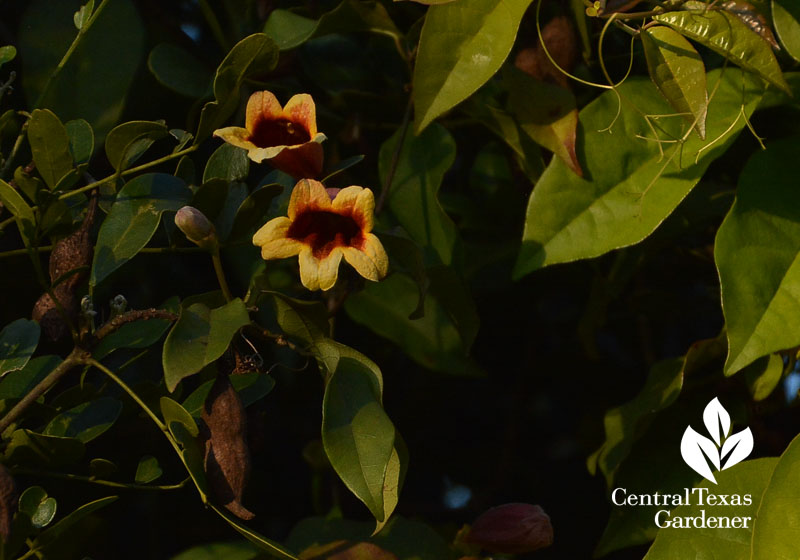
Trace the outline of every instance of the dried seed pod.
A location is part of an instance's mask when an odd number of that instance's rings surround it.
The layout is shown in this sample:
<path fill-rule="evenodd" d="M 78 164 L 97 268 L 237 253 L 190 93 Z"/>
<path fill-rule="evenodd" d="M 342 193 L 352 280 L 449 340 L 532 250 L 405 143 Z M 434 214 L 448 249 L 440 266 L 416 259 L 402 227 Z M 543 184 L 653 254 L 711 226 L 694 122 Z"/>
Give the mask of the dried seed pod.
<path fill-rule="evenodd" d="M 232 513 L 241 519 L 250 520 L 255 515 L 242 505 L 241 499 L 250 474 L 250 457 L 247 441 L 247 426 L 245 410 L 238 394 L 230 383 L 227 374 L 220 372 L 207 397 L 203 408 L 202 417 L 208 429 L 208 438 L 205 443 L 205 452 L 204 467 L 213 496 Z"/>
<path fill-rule="evenodd" d="M 578 40 L 570 20 L 564 16 L 557 16 L 549 21 L 542 30 L 542 39 L 547 47 L 547 51 L 560 68 L 570 73 L 574 68 L 579 58 Z M 540 81 L 547 81 L 566 88 L 568 87 L 568 78 L 550 60 L 539 42 L 535 48 L 526 48 L 519 51 L 515 59 L 515 66 Z"/>
<path fill-rule="evenodd" d="M 90 237 L 90 231 L 96 215 L 99 196 L 93 195 L 90 201 L 87 213 L 80 227 L 72 234 L 58 241 L 53 248 L 49 261 L 49 274 L 51 283 L 59 282 L 52 291 L 67 315 L 73 322 L 77 317 L 79 305 L 76 289 L 86 277 L 91 263 L 93 254 L 93 247 Z M 66 335 L 68 328 L 55 303 L 50 295 L 46 293 L 37 300 L 32 313 L 32 318 L 41 324 L 50 340 L 57 340 Z"/>
<path fill-rule="evenodd" d="M 10 534 L 12 520 L 18 504 L 18 495 L 15 482 L 11 475 L 4 465 L 0 465 L 0 534 L 4 542 L 8 543 Z"/>

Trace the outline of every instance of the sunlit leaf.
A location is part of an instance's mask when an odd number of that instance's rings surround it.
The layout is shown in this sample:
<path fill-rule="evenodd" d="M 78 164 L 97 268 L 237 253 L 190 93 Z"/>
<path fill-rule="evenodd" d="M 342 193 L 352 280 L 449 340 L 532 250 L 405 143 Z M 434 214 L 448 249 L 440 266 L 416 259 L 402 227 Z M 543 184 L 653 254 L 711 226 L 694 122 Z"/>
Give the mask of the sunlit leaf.
<path fill-rule="evenodd" d="M 787 53 L 792 56 L 795 60 L 800 61 L 800 4 L 791 0 L 772 0 L 772 15 L 774 27 L 780 41 Z"/>
<path fill-rule="evenodd" d="M 70 141 L 66 128 L 55 114 L 48 110 L 36 109 L 31 115 L 28 128 L 28 138 L 37 171 L 52 191 L 62 178 L 73 169 L 73 160 L 70 150 Z"/>

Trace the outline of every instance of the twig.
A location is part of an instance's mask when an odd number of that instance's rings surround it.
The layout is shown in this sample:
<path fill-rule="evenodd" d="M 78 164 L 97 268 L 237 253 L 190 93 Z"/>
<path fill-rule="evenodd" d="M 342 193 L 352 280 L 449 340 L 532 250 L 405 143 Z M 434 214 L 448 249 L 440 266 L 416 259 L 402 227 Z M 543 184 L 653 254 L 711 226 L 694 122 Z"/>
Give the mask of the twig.
<path fill-rule="evenodd" d="M 12 468 L 11 473 L 15 475 L 21 475 L 45 477 L 85 482 L 95 484 L 112 487 L 139 490 L 164 491 L 173 490 L 184 488 L 190 477 L 187 478 L 178 483 L 171 485 L 155 485 L 132 483 L 125 483 L 93 478 L 95 477 L 66 473 L 62 473 L 23 468 Z"/>
<path fill-rule="evenodd" d="M 177 321 L 178 315 L 169 311 L 161 309 L 149 308 L 151 309 L 129 311 L 117 316 L 110 320 L 95 332 L 94 338 L 99 341 L 121 328 L 125 324 L 141 320 L 145 320 L 162 319 L 170 321 Z"/>

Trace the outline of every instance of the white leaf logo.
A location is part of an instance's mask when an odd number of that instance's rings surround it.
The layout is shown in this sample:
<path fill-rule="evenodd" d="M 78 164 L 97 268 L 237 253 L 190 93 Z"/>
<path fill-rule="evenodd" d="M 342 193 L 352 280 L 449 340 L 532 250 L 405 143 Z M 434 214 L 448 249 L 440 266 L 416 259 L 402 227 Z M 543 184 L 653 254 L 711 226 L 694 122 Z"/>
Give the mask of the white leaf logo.
<path fill-rule="evenodd" d="M 749 427 L 735 434 L 729 435 L 731 427 L 730 415 L 715 397 L 705 408 L 703 414 L 704 423 L 712 440 L 698 433 L 689 426 L 684 433 L 681 442 L 681 454 L 687 465 L 712 483 L 717 484 L 714 474 L 709 465 L 709 461 L 716 471 L 724 470 L 742 461 L 752 452 L 754 443 L 752 434 Z"/>

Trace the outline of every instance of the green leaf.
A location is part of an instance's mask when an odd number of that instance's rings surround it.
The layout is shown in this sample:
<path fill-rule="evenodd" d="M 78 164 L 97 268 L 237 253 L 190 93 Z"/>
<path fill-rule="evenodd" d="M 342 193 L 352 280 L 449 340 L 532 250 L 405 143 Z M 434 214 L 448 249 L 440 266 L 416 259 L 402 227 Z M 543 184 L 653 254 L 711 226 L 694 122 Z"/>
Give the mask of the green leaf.
<path fill-rule="evenodd" d="M 105 142 L 105 149 L 107 157 L 113 168 L 118 171 L 126 169 L 133 163 L 156 141 L 168 135 L 168 130 L 164 122 L 152 121 L 131 121 L 119 125 L 109 132 Z"/>
<path fill-rule="evenodd" d="M 736 201 L 718 231 L 715 246 L 715 258 L 719 274 L 729 347 L 725 370 L 729 376 L 762 356 L 800 344 L 800 308 L 800 219 L 790 211 L 800 200 L 794 165 L 800 155 L 797 138 L 768 144 L 767 150 L 754 153 L 740 174 Z"/>
<path fill-rule="evenodd" d="M 643 29 L 640 35 L 651 79 L 670 104 L 678 113 L 682 113 L 689 125 L 694 126 L 701 139 L 705 139 L 708 99 L 705 67 L 701 58 L 689 42 L 677 32 L 667 26 L 656 26 Z"/>
<path fill-rule="evenodd" d="M 64 176 L 73 169 L 73 160 L 70 150 L 70 142 L 66 128 L 55 114 L 48 110 L 35 109 L 31 114 L 27 134 L 36 168 L 51 191 Z"/>
<path fill-rule="evenodd" d="M 708 481 L 704 481 L 698 486 L 718 495 L 751 495 L 753 499 L 751 505 L 732 505 L 724 507 L 724 513 L 719 512 L 726 517 L 751 517 L 751 522 L 747 528 L 727 529 L 672 528 L 668 527 L 660 529 L 653 544 L 645 557 L 645 560 L 673 560 L 677 558 L 724 558 L 728 560 L 750 559 L 750 543 L 753 532 L 753 521 L 758 510 L 758 498 L 766 488 L 771 474 L 779 461 L 775 458 L 763 458 L 742 462 L 717 474 L 718 484 L 714 485 Z M 692 504 L 673 508 L 669 518 L 684 517 L 698 517 L 708 506 L 700 506 L 696 498 L 691 497 Z M 755 558 L 780 558 L 777 556 L 755 556 Z M 717 509 L 707 511 L 707 515 L 714 515 Z M 786 510 L 781 510 L 785 520 Z"/>
<path fill-rule="evenodd" d="M 160 402 L 160 406 L 165 423 L 172 434 L 180 440 L 186 439 L 182 436 L 187 435 L 193 438 L 197 438 L 199 434 L 199 430 L 192 416 L 177 402 L 167 397 L 161 397 Z"/>
<path fill-rule="evenodd" d="M 768 397 L 778 385 L 783 376 L 784 365 L 781 356 L 777 354 L 771 354 L 771 355 L 760 358 L 742 370 L 744 376 L 754 401 L 760 401 Z"/>
<path fill-rule="evenodd" d="M 157 480 L 163 473 L 158 461 L 154 456 L 146 455 L 139 460 L 135 476 L 135 481 L 140 484 L 146 484 Z"/>
<path fill-rule="evenodd" d="M 343 0 L 336 8 L 322 15 L 319 20 L 304 17 L 288 10 L 278 9 L 272 11 L 264 27 L 264 33 L 272 38 L 282 51 L 294 48 L 313 38 L 335 33 L 347 33 L 370 32 L 398 38 L 402 35 L 394 23 L 383 5 L 374 1 Z"/>
<path fill-rule="evenodd" d="M 202 182 L 206 183 L 216 178 L 223 179 L 227 181 L 239 181 L 245 179 L 249 172 L 249 160 L 246 150 L 223 142 L 214 152 L 209 158 L 204 171 Z"/>
<path fill-rule="evenodd" d="M 419 133 L 437 117 L 467 98 L 496 73 L 511 51 L 521 19 L 532 0 L 468 0 L 430 7 L 422 29 L 414 74 L 415 129 Z"/>
<path fill-rule="evenodd" d="M 273 299 L 276 312 L 276 321 L 286 335 L 299 340 L 307 347 L 312 347 L 327 339 L 330 329 L 327 310 L 321 303 L 304 301 L 291 298 L 277 292 L 269 292 Z"/>
<path fill-rule="evenodd" d="M 9 45 L 0 47 L 0 66 L 11 61 L 16 57 L 17 51 L 14 46 Z"/>
<path fill-rule="evenodd" d="M 165 87 L 184 96 L 195 99 L 203 98 L 210 94 L 213 76 L 211 70 L 202 63 L 194 56 L 179 46 L 167 43 L 160 43 L 151 50 L 148 59 L 148 68 L 155 78 Z"/>
<path fill-rule="evenodd" d="M 221 542 L 211 543 L 192 547 L 171 558 L 171 560 L 219 560 L 224 558 L 226 560 L 256 560 L 262 557 L 260 549 L 248 541 L 242 540 L 243 541 Z"/>
<path fill-rule="evenodd" d="M 165 319 L 148 319 L 124 324 L 117 330 L 103 338 L 93 350 L 93 356 L 96 360 L 100 360 L 116 350 L 123 348 L 147 348 L 159 341 L 172 323 Z M 166 301 L 159 309 L 167 310 L 177 314 L 180 310 L 179 299 L 175 296 Z"/>
<path fill-rule="evenodd" d="M 35 351 L 40 337 L 40 325 L 34 321 L 25 319 L 17 319 L 3 328 L 0 332 L 0 376 L 4 376 L 6 373 L 22 369 L 28 362 Z"/>
<path fill-rule="evenodd" d="M 94 0 L 90 0 L 86 4 L 82 6 L 78 11 L 76 11 L 73 17 L 73 21 L 77 29 L 80 30 L 87 24 L 93 12 L 94 6 Z"/>
<path fill-rule="evenodd" d="M 148 242 L 157 229 L 162 213 L 166 211 L 174 212 L 190 202 L 191 193 L 182 180 L 171 175 L 159 173 L 151 173 L 138 176 L 123 187 L 118 194 L 111 210 L 100 228 L 92 266 L 90 285 L 95 286 L 115 270 L 136 255 Z"/>
<path fill-rule="evenodd" d="M 222 510 L 211 504 L 207 505 L 224 519 L 229 525 L 249 541 L 268 553 L 275 558 L 286 560 L 298 560 L 298 558 L 283 546 L 267 538 L 242 524 L 241 521 L 231 515 L 226 510 Z"/>
<path fill-rule="evenodd" d="M 19 498 L 18 509 L 29 517 L 34 528 L 40 529 L 48 525 L 55 517 L 57 506 L 56 500 L 48 495 L 44 489 L 38 486 L 33 486 L 26 489 Z"/>
<path fill-rule="evenodd" d="M 230 376 L 231 384 L 238 393 L 244 407 L 256 402 L 271 392 L 275 385 L 275 381 L 271 376 L 256 372 L 245 374 L 241 374 Z M 204 402 L 214 383 L 213 379 L 202 384 L 185 399 L 182 405 L 193 417 L 199 417 L 202 413 Z"/>
<path fill-rule="evenodd" d="M 219 358 L 227 349 L 236 332 L 242 327 L 250 323 L 247 309 L 241 299 L 237 298 L 219 308 L 211 309 L 202 303 L 198 303 L 182 308 L 180 317 L 168 335 L 164 345 L 162 357 L 166 386 L 171 393 L 183 378 L 198 372 L 204 367 Z"/>
<path fill-rule="evenodd" d="M 618 88 L 624 101 L 619 116 L 612 125 L 612 135 L 605 132 L 617 112 L 618 100 L 614 92 L 604 93 L 580 112 L 580 121 L 583 132 L 583 151 L 579 155 L 585 178 L 576 177 L 559 159 L 552 160 L 529 198 L 522 248 L 514 270 L 517 278 L 548 265 L 599 256 L 611 250 L 637 243 L 654 231 L 694 187 L 710 163 L 728 148 L 746 124 L 739 111 L 750 115 L 760 99 L 761 89 L 750 76 L 733 67 L 709 72 L 709 84 L 713 87 L 720 81 L 709 107 L 707 122 L 707 142 L 691 134 L 682 119 L 660 119 L 658 131 L 660 140 L 686 139 L 684 143 L 666 143 L 661 155 L 652 132 L 641 114 L 659 115 L 673 113 L 651 82 L 640 78 L 630 78 Z"/>
<path fill-rule="evenodd" d="M 381 282 L 368 284 L 363 290 L 350 296 L 345 304 L 346 311 L 352 319 L 397 344 L 416 362 L 429 369 L 459 375 L 476 375 L 479 370 L 468 357 L 470 340 L 464 340 L 452 318 L 440 302 L 429 292 L 424 299 L 424 317 L 413 319 L 408 318 L 418 306 L 419 290 L 417 284 L 405 274 L 395 273 Z"/>
<path fill-rule="evenodd" d="M 76 463 L 84 454 L 85 448 L 83 442 L 75 438 L 51 436 L 37 433 L 23 429 L 14 430 L 5 453 L 5 464 L 28 466 L 39 468 L 56 468 Z"/>
<path fill-rule="evenodd" d="M 386 480 L 387 468 L 392 458 L 396 430 L 381 405 L 381 393 L 377 386 L 372 368 L 361 361 L 350 356 L 340 356 L 334 369 L 330 369 L 323 400 L 322 440 L 327 455 L 334 469 L 345 484 L 369 509 L 377 521 L 386 521 L 387 515 L 384 505 L 384 484 Z"/>
<path fill-rule="evenodd" d="M 90 461 L 89 465 L 90 473 L 95 477 L 102 479 L 106 479 L 118 471 L 118 467 L 113 462 L 106 459 L 99 458 L 95 458 Z"/>
<path fill-rule="evenodd" d="M 87 443 L 99 436 L 110 428 L 119 416 L 122 410 L 122 404 L 119 400 L 109 397 L 103 397 L 96 400 L 83 403 L 60 414 L 51 420 L 44 430 L 43 434 L 62 437 L 71 437 Z"/>
<path fill-rule="evenodd" d="M 458 237 L 456 226 L 440 205 L 438 198 L 438 192 L 444 175 L 454 162 L 456 151 L 455 141 L 444 127 L 437 125 L 429 128 L 418 136 L 406 134 L 396 167 L 387 201 L 392 213 L 415 241 L 422 246 L 432 249 L 438 257 L 438 261 L 444 264 L 453 264 Z M 385 184 L 401 134 L 399 130 L 381 146 L 379 157 L 379 172 L 381 183 Z"/>
<path fill-rule="evenodd" d="M 556 85 L 536 80 L 513 66 L 505 66 L 503 73 L 503 78 L 509 90 L 509 105 L 516 116 L 520 127 L 533 141 L 551 151 L 573 170 L 577 175 L 582 176 L 582 170 L 578 162 L 575 147 L 578 116 L 575 97 L 569 90 Z"/>
<path fill-rule="evenodd" d="M 48 355 L 50 356 L 40 356 L 31 360 L 21 369 L 6 374 L 0 382 L 0 400 L 5 399 L 17 399 L 21 398 L 28 392 L 48 374 L 56 367 L 60 364 L 61 360 L 58 356 Z"/>
<path fill-rule="evenodd" d="M 790 558 L 797 556 L 800 539 L 800 519 L 795 508 L 800 498 L 800 488 L 797 483 L 800 476 L 800 436 L 793 439 L 780 458 L 771 474 L 768 484 L 762 495 L 754 521 L 750 555 L 744 557 L 749 559 Z"/>
<path fill-rule="evenodd" d="M 760 76 L 773 85 L 791 94 L 771 47 L 767 41 L 751 29 L 735 15 L 725 10 L 717 10 L 709 9 L 706 3 L 691 0 L 683 4 L 683 10 L 667 12 L 653 17 L 654 20 L 669 26 L 683 35 L 713 50 L 743 68 Z"/>
<path fill-rule="evenodd" d="M 20 194 L 6 182 L 0 179 L 0 201 L 5 207 L 14 217 L 22 239 L 26 247 L 30 247 L 36 236 L 35 216 L 31 208 Z"/>
<path fill-rule="evenodd" d="M 203 108 L 194 143 L 198 144 L 207 138 L 233 114 L 240 103 L 240 89 L 244 81 L 251 76 L 266 74 L 276 67 L 278 59 L 278 47 L 270 38 L 263 34 L 254 34 L 243 39 L 230 50 L 217 69 L 214 80 L 213 89 L 215 101 L 207 103 Z"/>
<path fill-rule="evenodd" d="M 199 430 L 192 416 L 178 403 L 167 397 L 160 397 L 160 407 L 164 421 L 168 429 L 181 448 L 181 456 L 190 475 L 204 503 L 207 503 L 208 487 L 204 467 L 204 454 L 198 440 Z"/>
<path fill-rule="evenodd" d="M 27 9 L 19 25 L 19 44 L 26 96 L 32 103 L 45 93 L 36 107 L 50 109 L 64 120 L 83 118 L 91 124 L 98 139 L 102 139 L 119 118 L 142 56 L 144 43 L 144 27 L 132 0 L 107 0 L 90 26 L 83 29 L 77 44 L 59 72 L 51 79 L 53 73 L 77 35 L 72 21 L 77 2 L 53 2 L 49 0 L 35 0 L 27 3 Z M 48 37 L 44 44 L 41 37 Z"/>
<path fill-rule="evenodd" d="M 260 187 L 247 196 L 247 197 L 241 204 L 236 212 L 231 231 L 227 239 L 233 241 L 240 238 L 249 237 L 253 235 L 255 231 L 267 222 L 270 215 L 270 206 L 273 199 L 282 193 L 283 187 L 278 184 L 269 184 Z"/>
<path fill-rule="evenodd" d="M 775 30 L 781 43 L 788 54 L 793 57 L 796 61 L 800 61 L 800 4 L 791 0 L 772 0 L 772 17 Z"/>
<path fill-rule="evenodd" d="M 82 119 L 75 119 L 64 124 L 69 138 L 69 146 L 72 157 L 76 164 L 81 164 L 88 163 L 94 151 L 94 134 L 90 124 L 86 121 Z"/>
<path fill-rule="evenodd" d="M 54 543 L 62 538 L 70 535 L 69 531 L 78 521 L 117 500 L 118 496 L 108 496 L 83 505 L 40 534 L 34 541 L 34 548 L 46 547 Z"/>

